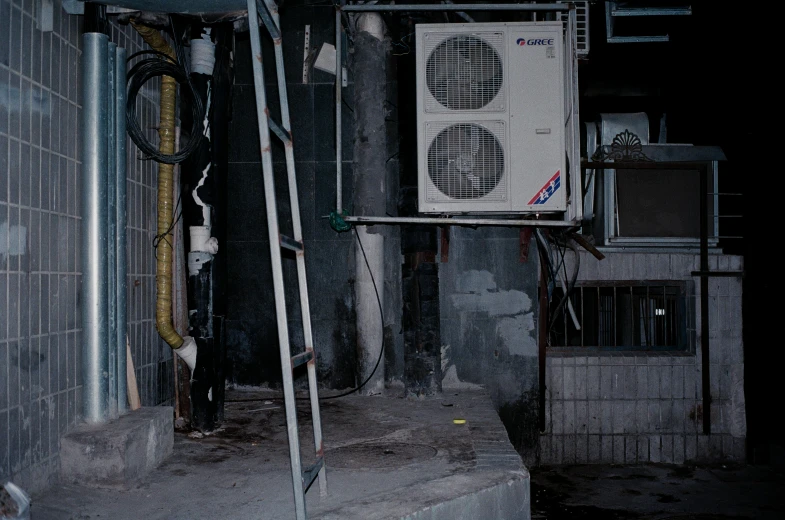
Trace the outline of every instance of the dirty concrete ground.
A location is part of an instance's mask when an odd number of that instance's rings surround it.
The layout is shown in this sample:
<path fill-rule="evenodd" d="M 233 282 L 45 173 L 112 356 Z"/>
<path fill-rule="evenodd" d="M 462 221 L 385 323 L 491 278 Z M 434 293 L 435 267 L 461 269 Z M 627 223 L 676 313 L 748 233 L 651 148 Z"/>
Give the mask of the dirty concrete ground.
<path fill-rule="evenodd" d="M 512 479 L 527 478 L 486 393 L 417 400 L 356 396 L 321 402 L 330 495 L 321 498 L 316 482 L 307 495 L 309 518 L 371 520 L 403 517 L 434 504 L 506 486 Z M 226 422 L 217 433 L 199 438 L 180 432 L 175 434 L 174 455 L 144 480 L 122 489 L 90 489 L 66 482 L 33 498 L 34 520 L 225 519 L 289 519 L 294 517 L 285 416 L 279 393 L 257 392 L 232 392 L 227 397 Z M 298 409 L 304 465 L 315 458 L 308 401 L 301 401 Z M 478 434 L 508 447 L 509 453 L 494 452 L 494 465 L 482 465 L 481 449 L 476 449 Z M 514 458 L 515 468 L 501 468 L 498 460 Z M 455 417 L 466 418 L 467 424 L 454 424 Z"/>
<path fill-rule="evenodd" d="M 531 470 L 532 520 L 600 519 L 605 520 L 776 520 L 785 519 L 785 470 L 761 466 L 741 466 L 719 465 L 713 466 L 667 465 L 619 466 L 588 465 L 582 466 L 542 467 Z"/>

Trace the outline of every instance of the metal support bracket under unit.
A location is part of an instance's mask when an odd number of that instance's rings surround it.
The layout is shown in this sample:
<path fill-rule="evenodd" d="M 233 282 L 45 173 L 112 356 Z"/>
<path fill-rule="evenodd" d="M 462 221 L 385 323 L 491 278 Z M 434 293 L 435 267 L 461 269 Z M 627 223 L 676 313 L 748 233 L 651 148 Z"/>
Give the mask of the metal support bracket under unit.
<path fill-rule="evenodd" d="M 692 14 L 692 9 L 690 5 L 683 5 L 656 7 L 651 5 L 635 4 L 637 2 L 605 1 L 606 38 L 608 43 L 636 43 L 669 42 L 669 34 L 635 36 L 619 35 L 615 33 L 615 18 L 646 17 L 654 17 L 687 16 Z"/>

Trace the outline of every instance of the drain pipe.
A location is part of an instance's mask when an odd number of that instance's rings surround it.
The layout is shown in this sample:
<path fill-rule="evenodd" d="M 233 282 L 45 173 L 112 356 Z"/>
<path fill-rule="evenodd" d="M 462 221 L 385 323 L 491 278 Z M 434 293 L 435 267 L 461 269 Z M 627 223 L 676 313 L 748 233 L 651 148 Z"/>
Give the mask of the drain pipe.
<path fill-rule="evenodd" d="M 354 214 L 364 216 L 385 214 L 386 206 L 385 180 L 387 143 L 385 118 L 386 110 L 383 102 L 386 98 L 388 47 L 384 35 L 384 23 L 379 13 L 367 13 L 358 16 L 354 50 L 355 70 L 355 106 L 356 132 L 354 150 Z M 360 226 L 355 229 L 362 246 L 355 247 L 355 294 L 357 347 L 360 382 L 365 381 L 372 373 L 383 348 L 384 329 L 379 310 L 379 301 L 384 302 L 384 236 L 380 227 Z M 383 359 L 373 376 L 360 392 L 365 395 L 383 394 L 385 378 Z"/>
<path fill-rule="evenodd" d="M 116 174 L 116 213 L 115 217 L 116 225 L 115 245 L 116 253 L 116 334 L 115 343 L 116 347 L 117 391 L 118 412 L 122 414 L 128 411 L 127 390 L 127 356 L 126 352 L 127 338 L 127 201 L 126 111 L 126 90 L 127 54 L 126 49 L 118 47 L 116 51 L 115 70 L 116 93 L 115 97 L 116 153 L 116 171 L 109 174 Z"/>
<path fill-rule="evenodd" d="M 174 208 L 173 191 L 173 165 L 159 162 L 158 179 L 158 197 L 157 235 L 166 238 L 158 241 L 156 281 L 157 288 L 156 307 L 156 326 L 159 334 L 188 365 L 192 373 L 196 366 L 197 349 L 195 341 L 189 336 L 181 337 L 174 328 L 172 318 L 172 237 L 170 229 L 173 219 Z M 164 154 L 174 153 L 175 130 L 176 80 L 169 76 L 161 76 L 160 98 L 159 149 Z M 157 30 L 131 21 L 131 24 L 153 50 L 162 53 L 176 60 L 174 51 Z"/>
<path fill-rule="evenodd" d="M 105 252 L 108 244 L 108 210 L 106 173 L 107 167 L 108 84 L 107 80 L 108 56 L 108 38 L 105 34 L 92 32 L 83 35 L 83 120 L 82 155 L 83 167 L 81 195 L 83 208 L 82 225 L 82 257 L 83 272 L 82 293 L 83 361 L 84 407 L 83 411 L 86 422 L 94 424 L 107 422 L 109 413 L 109 363 L 107 346 L 109 342 L 108 317 L 108 262 Z"/>
<path fill-rule="evenodd" d="M 188 300 L 189 332 L 196 343 L 199 362 L 191 375 L 191 425 L 194 429 L 205 432 L 214 430 L 218 416 L 219 400 L 219 383 L 216 377 L 220 360 L 215 350 L 213 299 L 214 294 L 213 285 L 214 256 L 218 251 L 218 241 L 212 234 L 212 205 L 206 201 L 213 200 L 213 150 L 211 138 L 212 79 L 215 62 L 216 45 L 212 40 L 210 27 L 204 27 L 200 38 L 191 40 L 191 79 L 199 95 L 203 97 L 205 109 L 202 130 L 201 149 L 182 164 L 183 171 L 187 176 L 187 181 L 191 186 L 192 210 L 185 213 L 189 225 L 190 245 L 188 255 Z"/>

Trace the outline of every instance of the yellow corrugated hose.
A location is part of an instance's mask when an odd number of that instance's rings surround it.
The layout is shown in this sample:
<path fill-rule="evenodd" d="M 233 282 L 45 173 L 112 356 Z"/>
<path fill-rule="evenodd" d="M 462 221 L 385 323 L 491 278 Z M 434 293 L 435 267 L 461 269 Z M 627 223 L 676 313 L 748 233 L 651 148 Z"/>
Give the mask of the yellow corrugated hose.
<path fill-rule="evenodd" d="M 173 195 L 173 165 L 159 163 L 158 175 L 157 218 L 157 233 L 159 237 L 157 248 L 157 262 L 156 283 L 157 287 L 156 310 L 156 326 L 159 334 L 171 347 L 176 349 L 182 346 L 184 341 L 174 328 L 172 318 L 172 245 L 173 237 L 170 228 L 173 221 L 174 204 Z M 175 145 L 175 128 L 176 80 L 169 76 L 162 76 L 160 94 L 160 115 L 159 134 L 160 140 L 159 149 L 162 154 L 173 154 Z M 131 22 L 134 28 L 152 49 L 176 59 L 174 51 L 162 36 L 158 30 Z"/>

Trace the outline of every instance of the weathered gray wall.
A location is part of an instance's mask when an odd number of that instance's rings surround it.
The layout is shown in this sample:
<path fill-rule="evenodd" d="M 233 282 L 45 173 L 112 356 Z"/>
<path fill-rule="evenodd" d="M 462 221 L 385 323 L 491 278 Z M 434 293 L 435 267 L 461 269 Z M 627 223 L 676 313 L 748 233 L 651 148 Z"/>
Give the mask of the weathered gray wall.
<path fill-rule="evenodd" d="M 329 388 L 349 388 L 356 384 L 356 338 L 353 288 L 356 240 L 353 232 L 336 233 L 325 218 L 335 207 L 336 177 L 334 75 L 313 68 L 308 84 L 302 82 L 304 27 L 310 25 L 310 48 L 319 49 L 323 43 L 334 43 L 334 12 L 328 8 L 308 6 L 301 0 L 286 3 L 281 10 L 284 53 L 301 216 L 305 245 L 311 312 L 319 382 Z M 248 32 L 236 34 L 235 79 L 230 137 L 228 202 L 229 222 L 226 247 L 228 271 L 226 333 L 227 358 L 229 362 L 228 383 L 239 385 L 279 385 L 281 377 L 260 153 Z M 385 342 L 388 378 L 401 379 L 403 354 L 400 327 L 400 242 L 396 231 L 386 235 L 385 256 L 393 261 L 385 264 L 385 280 L 375 280 L 385 286 Z M 343 89 L 343 197 L 345 208 L 352 214 L 353 184 L 353 144 L 354 128 L 352 111 L 354 86 L 350 72 L 348 86 Z M 294 352 L 303 346 L 295 264 L 293 260 L 283 260 L 290 334 Z M 276 137 L 272 136 L 277 200 L 282 233 L 292 236 L 283 148 Z M 280 121 L 274 56 L 270 39 L 262 37 L 267 95 L 272 117 Z"/>
<path fill-rule="evenodd" d="M 450 231 L 449 260 L 439 266 L 439 281 L 443 378 L 442 382 L 445 393 L 452 387 L 470 385 L 486 385 L 515 446 L 530 461 L 537 445 L 538 429 L 537 417 L 539 388 L 538 369 L 538 294 L 539 266 L 535 243 L 531 243 L 528 262 L 520 262 L 519 229 L 481 227 L 476 229 L 454 227 Z"/>
<path fill-rule="evenodd" d="M 82 94 L 80 79 L 82 17 L 68 16 L 55 1 L 53 33 L 42 33 L 37 27 L 31 3 L 0 0 L 0 18 L 5 28 L 0 34 L 0 482 L 9 478 L 28 491 L 36 491 L 50 484 L 57 472 L 60 437 L 82 419 L 81 338 L 81 210 L 79 192 L 81 174 L 80 123 Z M 155 261 L 152 243 L 155 232 L 157 169 L 155 162 L 138 160 L 135 146 L 128 140 L 128 310 L 130 342 L 143 405 L 173 404 L 173 353 L 159 338 L 155 328 Z M 156 141 L 158 85 L 152 80 L 138 98 L 141 128 L 148 129 L 148 139 Z M 130 27 L 113 26 L 111 40 L 132 54 L 147 47 Z"/>
<path fill-rule="evenodd" d="M 541 438 L 541 463 L 546 464 L 604 463 L 630 464 L 650 462 L 679 463 L 699 461 L 712 462 L 723 460 L 744 461 L 746 433 L 741 305 L 742 290 L 740 278 L 711 278 L 709 282 L 711 414 L 712 436 L 702 435 L 702 406 L 700 328 L 700 285 L 689 273 L 699 267 L 699 257 L 693 254 L 623 253 L 606 253 L 606 259 L 601 261 L 584 252 L 581 256 L 580 280 L 695 280 L 695 289 L 687 311 L 695 318 L 687 320 L 694 339 L 688 353 L 650 353 L 633 351 L 611 354 L 589 349 L 548 349 L 546 369 L 546 431 Z M 709 262 L 712 270 L 742 270 L 742 258 L 737 256 L 712 255 Z"/>

